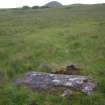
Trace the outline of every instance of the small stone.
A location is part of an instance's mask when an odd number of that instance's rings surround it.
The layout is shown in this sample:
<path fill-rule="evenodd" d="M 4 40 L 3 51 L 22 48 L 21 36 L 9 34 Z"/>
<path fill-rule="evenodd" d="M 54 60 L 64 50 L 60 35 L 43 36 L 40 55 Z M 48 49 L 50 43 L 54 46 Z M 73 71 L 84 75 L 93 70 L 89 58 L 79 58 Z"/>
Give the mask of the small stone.
<path fill-rule="evenodd" d="M 69 97 L 73 95 L 73 91 L 69 89 L 67 89 L 67 91 L 66 89 L 62 95 L 64 97 Z"/>

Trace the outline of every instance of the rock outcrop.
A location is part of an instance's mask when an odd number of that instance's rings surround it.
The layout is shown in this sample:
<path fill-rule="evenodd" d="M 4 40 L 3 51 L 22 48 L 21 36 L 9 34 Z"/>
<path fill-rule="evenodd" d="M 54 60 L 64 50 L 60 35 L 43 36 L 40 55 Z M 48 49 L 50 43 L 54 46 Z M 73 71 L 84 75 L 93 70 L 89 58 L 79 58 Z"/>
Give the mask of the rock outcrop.
<path fill-rule="evenodd" d="M 15 85 L 24 85 L 30 88 L 30 89 L 44 91 L 48 91 L 53 88 L 55 88 L 60 89 L 58 88 L 62 87 L 68 88 L 80 91 L 87 95 L 91 95 L 92 92 L 96 86 L 96 84 L 93 80 L 89 79 L 90 78 L 86 76 L 72 75 L 66 75 L 58 74 L 54 74 L 39 72 L 30 72 L 23 75 L 23 76 L 17 79 L 15 83 L 17 84 Z"/>

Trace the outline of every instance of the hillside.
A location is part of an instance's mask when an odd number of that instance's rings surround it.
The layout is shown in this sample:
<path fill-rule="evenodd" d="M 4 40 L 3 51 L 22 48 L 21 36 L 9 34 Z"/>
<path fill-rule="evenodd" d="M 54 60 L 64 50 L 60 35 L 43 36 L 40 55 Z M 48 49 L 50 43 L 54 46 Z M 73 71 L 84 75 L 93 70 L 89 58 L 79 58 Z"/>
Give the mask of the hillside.
<path fill-rule="evenodd" d="M 37 92 L 33 92 L 28 89 L 24 87 L 15 87 L 14 80 L 20 75 L 29 71 L 42 71 L 51 72 L 66 65 L 71 64 L 75 64 L 82 68 L 81 74 L 84 75 L 90 76 L 96 80 L 98 84 L 97 88 L 93 95 L 88 97 L 80 93 L 78 93 L 72 97 L 72 105 L 105 105 L 105 98 L 104 100 L 105 94 L 105 4 L 99 4 L 95 5 L 87 5 L 71 6 L 67 6 L 59 8 L 36 9 L 8 9 L 0 10 L 0 105 L 35 105 L 35 102 L 37 102 L 37 105 L 68 105 L 68 102 L 66 98 L 59 96 L 50 94 L 45 96 L 42 94 L 38 94 Z M 42 65 L 49 65 L 53 68 L 47 68 Z"/>
<path fill-rule="evenodd" d="M 50 2 L 46 4 L 45 5 L 45 6 L 50 7 L 59 7 L 64 6 L 62 4 L 56 1 L 51 1 L 53 2 Z"/>

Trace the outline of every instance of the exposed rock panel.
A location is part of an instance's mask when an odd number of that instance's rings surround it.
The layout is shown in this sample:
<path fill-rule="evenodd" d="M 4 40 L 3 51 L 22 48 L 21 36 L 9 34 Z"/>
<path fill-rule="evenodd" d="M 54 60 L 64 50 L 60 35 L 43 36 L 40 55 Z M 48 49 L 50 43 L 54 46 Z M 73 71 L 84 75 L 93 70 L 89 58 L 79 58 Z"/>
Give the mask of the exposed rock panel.
<path fill-rule="evenodd" d="M 39 90 L 49 90 L 56 87 L 64 87 L 71 88 L 75 90 L 78 90 L 86 94 L 86 95 L 90 95 L 93 90 L 96 86 L 96 83 L 90 79 L 88 79 L 90 78 L 86 76 L 72 75 L 68 75 L 54 74 L 39 72 L 30 72 L 28 73 L 27 73 L 18 79 L 16 80 L 16 84 L 19 85 L 24 85 L 32 89 Z"/>

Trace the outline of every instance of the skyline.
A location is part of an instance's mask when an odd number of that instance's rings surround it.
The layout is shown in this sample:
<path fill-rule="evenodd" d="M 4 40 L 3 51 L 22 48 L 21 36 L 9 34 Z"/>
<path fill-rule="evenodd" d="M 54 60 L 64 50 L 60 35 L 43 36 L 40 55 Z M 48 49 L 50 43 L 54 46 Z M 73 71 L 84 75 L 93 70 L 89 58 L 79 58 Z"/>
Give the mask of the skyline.
<path fill-rule="evenodd" d="M 36 5 L 41 6 L 49 2 L 53 1 L 53 0 L 7 0 L 9 1 L 5 0 L 0 0 L 0 8 L 12 8 L 21 7 L 25 5 L 30 6 L 35 6 Z M 76 4 L 80 3 L 81 4 L 94 4 L 101 3 L 105 3 L 105 0 L 100 0 L 102 1 L 98 0 L 54 0 L 55 1 L 57 1 L 63 4 L 64 5 Z"/>

